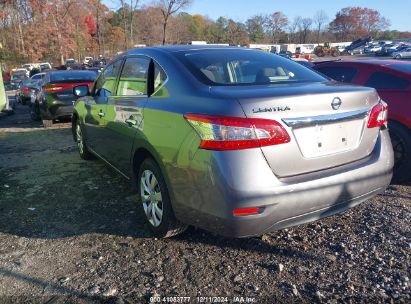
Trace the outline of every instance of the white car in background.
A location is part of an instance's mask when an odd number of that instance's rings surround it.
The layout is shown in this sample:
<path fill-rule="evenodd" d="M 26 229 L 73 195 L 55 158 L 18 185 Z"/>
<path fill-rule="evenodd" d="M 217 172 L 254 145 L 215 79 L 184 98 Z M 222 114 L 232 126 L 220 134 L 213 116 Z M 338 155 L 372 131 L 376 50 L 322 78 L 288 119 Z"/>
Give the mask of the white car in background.
<path fill-rule="evenodd" d="M 44 62 L 39 64 L 40 68 L 40 69 L 42 72 L 46 70 L 51 70 L 52 68 L 51 64 L 48 62 Z"/>
<path fill-rule="evenodd" d="M 371 45 L 365 48 L 364 49 L 364 53 L 374 53 L 380 51 L 382 48 L 382 46 L 377 44 L 373 44 L 375 45 Z"/>
<path fill-rule="evenodd" d="M 407 48 L 401 51 L 395 52 L 392 53 L 393 58 L 397 59 L 410 58 L 411 58 L 411 47 Z"/>
<path fill-rule="evenodd" d="M 89 64 L 93 59 L 93 57 L 85 57 L 83 63 L 85 64 Z"/>

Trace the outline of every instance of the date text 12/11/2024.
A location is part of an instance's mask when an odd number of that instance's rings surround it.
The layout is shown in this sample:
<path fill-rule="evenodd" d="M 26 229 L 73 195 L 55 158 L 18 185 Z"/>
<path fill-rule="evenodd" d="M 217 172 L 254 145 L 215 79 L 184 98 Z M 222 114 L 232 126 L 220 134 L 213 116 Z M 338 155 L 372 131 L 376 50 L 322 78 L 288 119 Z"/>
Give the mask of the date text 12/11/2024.
<path fill-rule="evenodd" d="M 198 303 L 255 303 L 257 302 L 256 298 L 252 297 L 237 296 L 229 297 L 219 297 L 199 296 L 195 297 L 183 296 L 154 296 L 150 298 L 150 303 L 193 303 L 191 302 Z"/>

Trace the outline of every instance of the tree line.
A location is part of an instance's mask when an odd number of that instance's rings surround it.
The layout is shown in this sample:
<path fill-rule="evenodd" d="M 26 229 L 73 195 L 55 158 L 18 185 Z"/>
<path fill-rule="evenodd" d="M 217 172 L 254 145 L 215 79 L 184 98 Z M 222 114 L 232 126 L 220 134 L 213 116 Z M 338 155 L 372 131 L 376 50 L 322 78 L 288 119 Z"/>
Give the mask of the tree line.
<path fill-rule="evenodd" d="M 388 19 L 375 10 L 361 7 L 347 7 L 340 10 L 331 18 L 321 9 L 313 16 L 298 16 L 291 20 L 283 13 L 275 10 L 271 13 L 252 16 L 243 23 L 229 18 L 221 17 L 215 20 L 200 14 L 189 14 L 183 11 L 190 5 L 192 0 L 155 0 L 151 2 L 142 2 L 142 0 L 118 0 L 116 8 L 110 8 L 99 0 L 0 0 L 0 62 L 16 63 L 47 61 L 59 64 L 69 57 L 80 60 L 86 56 L 96 56 L 100 54 L 107 57 L 141 44 L 148 45 L 171 44 L 185 44 L 198 40 L 210 43 L 227 43 L 231 45 L 247 45 L 251 43 L 271 44 L 276 43 L 318 43 L 328 41 L 349 41 L 368 36 L 381 39 L 411 38 L 411 33 L 388 30 L 390 23 Z"/>

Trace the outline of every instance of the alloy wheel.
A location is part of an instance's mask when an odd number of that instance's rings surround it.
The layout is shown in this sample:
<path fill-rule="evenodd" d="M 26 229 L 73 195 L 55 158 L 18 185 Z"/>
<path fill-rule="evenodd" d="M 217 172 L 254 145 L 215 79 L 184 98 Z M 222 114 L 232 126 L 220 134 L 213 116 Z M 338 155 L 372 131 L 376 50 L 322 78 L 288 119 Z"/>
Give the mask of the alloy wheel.
<path fill-rule="evenodd" d="M 79 123 L 77 123 L 76 128 L 76 136 L 77 144 L 80 154 L 83 154 L 84 152 L 84 146 L 82 134 L 81 128 Z"/>
<path fill-rule="evenodd" d="M 142 174 L 140 184 L 141 192 L 140 190 L 142 204 L 143 204 L 144 211 L 148 220 L 152 226 L 156 227 L 160 226 L 162 221 L 163 215 L 163 204 L 161 190 L 158 181 L 153 172 L 149 170 L 145 170 Z"/>

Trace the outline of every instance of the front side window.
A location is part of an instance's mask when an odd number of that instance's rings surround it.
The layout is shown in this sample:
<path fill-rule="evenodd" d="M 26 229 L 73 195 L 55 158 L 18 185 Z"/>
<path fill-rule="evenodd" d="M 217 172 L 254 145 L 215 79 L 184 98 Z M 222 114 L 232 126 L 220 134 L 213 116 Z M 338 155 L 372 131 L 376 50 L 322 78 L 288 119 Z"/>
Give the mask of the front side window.
<path fill-rule="evenodd" d="M 327 76 L 335 80 L 340 82 L 351 83 L 357 73 L 358 69 L 351 67 L 318 67 L 317 70 Z"/>
<path fill-rule="evenodd" d="M 146 58 L 136 57 L 132 57 L 127 59 L 122 70 L 118 86 L 117 93 L 118 96 L 138 96 L 147 95 L 147 74 L 150 61 Z"/>
<path fill-rule="evenodd" d="M 94 90 L 94 94 L 95 96 L 104 97 L 109 97 L 114 95 L 114 92 L 118 73 L 119 73 L 121 66 L 122 60 L 117 60 L 117 61 L 108 66 L 102 73 L 97 80 Z"/>
<path fill-rule="evenodd" d="M 273 54 L 260 51 L 243 49 L 210 49 L 208 50 L 195 50 L 184 52 L 176 52 L 175 56 L 202 82 L 211 85 L 253 85 L 298 82 L 320 82 L 327 81 L 327 79 L 301 65 L 290 60 Z"/>
<path fill-rule="evenodd" d="M 410 82 L 406 79 L 395 76 L 389 73 L 383 72 L 374 72 L 370 77 L 365 84 L 367 86 L 372 87 L 376 89 L 397 89 L 401 90 L 406 88 L 409 86 Z"/>

